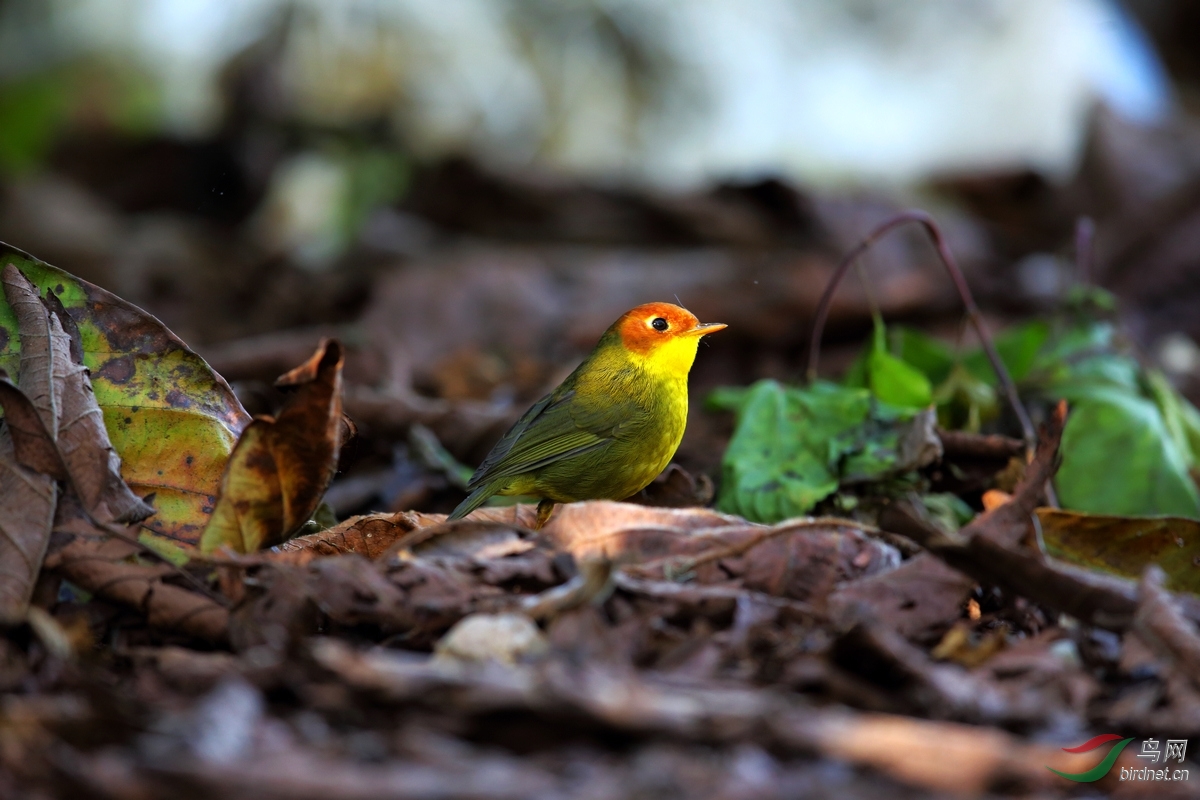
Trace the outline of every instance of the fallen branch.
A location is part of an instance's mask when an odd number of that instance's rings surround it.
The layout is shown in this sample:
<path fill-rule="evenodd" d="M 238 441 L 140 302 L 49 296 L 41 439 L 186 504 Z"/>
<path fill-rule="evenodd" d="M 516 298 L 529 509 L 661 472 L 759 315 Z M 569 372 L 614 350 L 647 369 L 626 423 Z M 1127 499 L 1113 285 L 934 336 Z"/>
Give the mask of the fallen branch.
<path fill-rule="evenodd" d="M 882 527 L 913 539 L 952 566 L 984 584 L 994 585 L 1092 625 L 1119 632 L 1130 628 L 1138 608 L 1137 587 L 1131 581 L 1044 558 L 1040 552 L 1020 546 L 1030 529 L 1031 517 L 1045 485 L 1057 469 L 1057 453 L 1066 416 L 1066 403 L 1060 403 L 1050 418 L 1034 458 L 1009 502 L 982 514 L 956 534 L 947 533 L 921 518 L 907 502 L 890 505 L 879 517 Z M 1185 603 L 1185 612 L 1190 618 L 1200 618 L 1200 603 Z"/>
<path fill-rule="evenodd" d="M 968 459 L 986 459 L 1003 461 L 1022 454 L 1025 449 L 1021 441 L 998 434 L 975 434 L 964 431 L 952 431 L 938 428 L 935 432 L 943 447 L 943 460 Z"/>

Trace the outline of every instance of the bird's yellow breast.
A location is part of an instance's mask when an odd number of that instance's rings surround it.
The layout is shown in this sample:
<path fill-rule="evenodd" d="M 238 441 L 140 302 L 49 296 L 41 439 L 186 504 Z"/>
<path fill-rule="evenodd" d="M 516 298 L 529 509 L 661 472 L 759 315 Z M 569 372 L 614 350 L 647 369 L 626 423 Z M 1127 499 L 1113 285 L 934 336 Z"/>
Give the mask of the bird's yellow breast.
<path fill-rule="evenodd" d="M 621 429 L 612 444 L 594 453 L 588 453 L 550 465 L 535 475 L 528 493 L 544 496 L 559 502 L 571 502 L 584 499 L 623 499 L 637 493 L 666 468 L 681 442 L 686 426 L 688 410 L 687 371 L 677 372 L 669 362 L 659 361 L 654 369 L 635 356 L 619 353 L 613 359 L 600 361 L 578 378 L 577 393 L 599 403 L 616 394 L 638 410 L 621 423 Z"/>

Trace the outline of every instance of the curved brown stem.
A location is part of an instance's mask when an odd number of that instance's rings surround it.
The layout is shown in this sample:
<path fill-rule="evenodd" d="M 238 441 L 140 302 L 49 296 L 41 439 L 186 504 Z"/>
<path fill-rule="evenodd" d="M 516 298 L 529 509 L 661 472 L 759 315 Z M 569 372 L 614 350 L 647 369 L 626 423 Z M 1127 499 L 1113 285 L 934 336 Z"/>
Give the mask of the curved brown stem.
<path fill-rule="evenodd" d="M 984 351 L 1019 422 L 1027 449 L 1031 451 L 1036 444 L 1036 436 L 1032 422 L 1018 395 L 1015 384 L 999 356 L 987 327 L 968 287 L 964 276 L 947 245 L 938 225 L 928 213 L 918 210 L 909 210 L 898 214 L 881 223 L 843 257 L 819 301 L 808 355 L 807 378 L 811 382 L 817 375 L 820 341 L 834 293 L 850 267 L 860 255 L 891 230 L 909 223 L 918 223 L 927 232 L 963 303 L 968 317 L 978 336 Z"/>
<path fill-rule="evenodd" d="M 1081 284 L 1090 285 L 1094 279 L 1094 249 L 1095 227 L 1093 220 L 1089 217 L 1083 216 L 1077 220 L 1075 230 L 1075 257 L 1077 278 Z"/>

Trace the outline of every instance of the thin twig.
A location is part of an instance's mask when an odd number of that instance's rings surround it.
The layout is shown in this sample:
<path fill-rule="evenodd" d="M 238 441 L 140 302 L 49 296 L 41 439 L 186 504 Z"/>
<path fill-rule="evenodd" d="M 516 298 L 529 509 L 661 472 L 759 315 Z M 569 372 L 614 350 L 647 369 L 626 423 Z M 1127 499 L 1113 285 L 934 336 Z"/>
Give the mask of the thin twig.
<path fill-rule="evenodd" d="M 1020 424 L 1027 451 L 1031 453 L 1036 445 L 1036 436 L 1032 422 L 1018 395 L 1015 384 L 999 356 L 991 336 L 966 282 L 965 278 L 947 245 L 939 227 L 930 215 L 921 210 L 910 210 L 896 215 L 879 225 L 843 257 L 822 296 L 818 305 L 808 356 L 807 377 L 809 381 L 816 380 L 821 336 L 827 319 L 833 295 L 849 268 L 860 255 L 893 229 L 909 223 L 918 223 L 926 230 L 964 305 L 968 318 L 975 329 L 985 353 Z"/>
<path fill-rule="evenodd" d="M 744 598 L 778 609 L 792 611 L 817 619 L 826 619 L 826 613 L 803 601 L 768 594 L 734 586 L 691 584 L 680 584 L 673 581 L 646 579 L 633 576 L 622 570 L 613 573 L 613 584 L 619 589 L 628 593 L 675 600 L 695 602 L 705 600 L 726 600 L 734 602 Z"/>

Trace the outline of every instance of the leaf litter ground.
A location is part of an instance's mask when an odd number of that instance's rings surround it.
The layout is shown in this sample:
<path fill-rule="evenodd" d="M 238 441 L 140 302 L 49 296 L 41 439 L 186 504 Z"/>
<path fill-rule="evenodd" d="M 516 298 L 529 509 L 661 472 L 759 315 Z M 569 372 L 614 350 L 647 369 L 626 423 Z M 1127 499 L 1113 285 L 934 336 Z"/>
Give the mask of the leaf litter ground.
<path fill-rule="evenodd" d="M 1062 404 L 1048 412 L 1036 456 L 1008 486 L 1010 499 L 959 527 L 930 512 L 929 496 L 899 489 L 873 510 L 873 522 L 843 516 L 794 518 L 821 499 L 802 498 L 772 525 L 689 504 L 707 494 L 701 481 L 675 469 L 648 494 L 682 509 L 597 501 L 564 506 L 535 534 L 531 506 L 486 509 L 455 523 L 438 514 L 405 511 L 356 517 L 264 552 L 244 532 L 269 542 L 299 528 L 314 508 L 341 440 L 340 349 L 324 347 L 283 382 L 300 388 L 281 414 L 252 422 L 198 358 L 189 375 L 218 401 L 180 405 L 204 429 L 259 433 L 225 441 L 213 544 L 175 561 L 138 540 L 138 513 L 106 452 L 145 465 L 137 445 L 154 433 L 105 439 L 98 428 L 70 452 L 88 468 L 70 467 L 62 409 L 91 397 L 90 384 L 67 379 L 89 361 L 86 347 L 73 357 L 62 315 L 27 289 L 25 302 L 46 327 L 48 391 L 23 371 L 6 396 L 5 472 L 36 492 L 22 534 L 5 527 L 3 567 L 24 563 L 4 599 L 21 623 L 0 643 L 0 678 L 6 691 L 0 724 L 0 792 L 25 796 L 436 797 L 685 797 L 1070 796 L 1076 787 L 1048 770 L 1083 773 L 1096 758 L 1060 749 L 1112 728 L 1147 737 L 1200 736 L 1200 602 L 1155 568 L 1088 570 L 1042 556 L 1031 520 L 1055 471 L 1068 417 Z M 904 471 L 998 474 L 1023 447 L 1017 440 L 919 427 L 938 454 L 905 461 L 894 421 L 910 427 L 917 413 L 883 411 L 888 447 L 871 453 L 850 439 L 837 456 L 808 457 L 828 493 L 847 483 L 846 455 L 861 457 L 874 479 Z M 877 379 L 913 382 L 917 367 L 875 357 Z M 85 415 L 105 415 L 126 401 L 97 389 Z M 184 493 L 221 475 L 209 471 L 173 485 Z M 291 507 L 277 519 L 252 510 L 263 503 Z M 186 520 L 188 511 L 156 504 L 160 518 Z M 768 386 L 774 406 L 786 407 L 786 388 Z M 1136 794 L 1110 776 L 1098 789 Z M 437 416 L 445 413 L 414 399 L 411 410 Z M 856 420 L 881 412 L 867 403 Z M 39 549 L 51 551 L 39 576 Z M 1137 766 L 1132 750 L 1118 763 Z"/>

